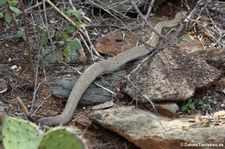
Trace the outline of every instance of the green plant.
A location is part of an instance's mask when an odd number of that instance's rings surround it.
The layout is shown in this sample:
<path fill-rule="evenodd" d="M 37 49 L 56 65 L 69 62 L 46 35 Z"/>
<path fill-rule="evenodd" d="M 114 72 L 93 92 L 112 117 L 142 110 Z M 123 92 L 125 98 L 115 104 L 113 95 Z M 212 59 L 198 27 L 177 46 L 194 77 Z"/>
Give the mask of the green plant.
<path fill-rule="evenodd" d="M 18 0 L 0 0 L 0 17 L 4 18 L 4 20 L 8 23 L 12 22 L 15 23 L 16 27 L 18 25 L 18 21 L 17 16 L 19 16 L 22 12 L 17 8 L 18 6 Z M 22 38 L 25 42 L 25 34 L 24 29 L 19 29 L 16 34 L 16 35 L 18 38 Z"/>
<path fill-rule="evenodd" d="M 82 22 L 83 17 L 84 18 L 87 20 L 90 20 L 86 17 L 85 16 L 85 12 L 80 9 L 79 10 L 71 9 L 66 12 L 66 13 L 71 15 L 75 17 L 76 19 L 76 21 L 74 21 L 76 25 L 75 27 L 78 29 L 84 26 L 86 25 Z"/>
<path fill-rule="evenodd" d="M 64 54 L 65 57 L 68 57 L 70 54 L 71 56 L 71 54 L 74 50 L 78 50 L 78 51 L 82 49 L 82 47 L 80 41 L 78 39 L 74 39 L 74 40 L 69 41 L 66 46 L 66 50 L 65 48 L 63 55 Z"/>
<path fill-rule="evenodd" d="M 3 144 L 5 149 L 36 149 L 41 139 L 42 133 L 35 124 L 25 120 L 7 116 L 5 116 L 3 120 L 2 128 Z"/>
<path fill-rule="evenodd" d="M 17 31 L 16 35 L 18 38 L 22 38 L 25 42 L 26 39 L 25 38 L 25 33 L 23 29 L 21 29 Z"/>
<path fill-rule="evenodd" d="M 42 131 L 38 128 L 38 126 L 31 122 L 21 119 L 7 116 L 3 116 L 3 119 L 1 116 L 2 122 L 2 127 L 3 145 L 5 149 L 59 149 L 82 149 L 86 148 L 84 144 L 84 141 L 79 137 L 74 129 L 67 127 L 57 127 L 49 129 L 44 135 L 43 135 Z"/>
<path fill-rule="evenodd" d="M 213 104 L 213 98 L 210 96 L 204 96 L 203 98 L 199 100 L 198 105 L 202 110 L 204 110 L 208 107 L 209 107 L 212 102 Z"/>
<path fill-rule="evenodd" d="M 76 50 L 78 50 L 80 52 L 81 49 L 82 51 L 82 46 L 79 39 L 75 38 L 70 38 L 77 30 L 85 26 L 85 25 L 82 21 L 83 17 L 84 18 L 87 20 L 90 20 L 85 16 L 85 12 L 80 9 L 79 10 L 73 9 L 71 9 L 66 12 L 66 13 L 72 17 L 75 17 L 74 21 L 75 25 L 75 26 L 70 24 L 65 26 L 64 30 L 60 32 L 59 31 L 59 35 L 60 43 L 66 43 L 66 47 L 63 52 L 64 56 L 67 58 Z"/>
<path fill-rule="evenodd" d="M 213 98 L 210 96 L 204 96 L 204 97 L 200 99 L 196 99 L 194 102 L 192 99 L 187 100 L 189 101 L 181 107 L 181 112 L 186 112 L 191 113 L 192 111 L 197 109 L 198 110 L 203 110 L 203 111 L 207 109 L 207 108 L 211 106 L 209 105 L 213 103 Z"/>
<path fill-rule="evenodd" d="M 187 103 L 182 106 L 181 109 L 182 112 L 186 112 L 190 113 L 192 111 L 196 109 L 196 104 L 195 106 L 196 103 L 191 99 L 189 99 Z"/>
<path fill-rule="evenodd" d="M 0 16 L 4 17 L 4 20 L 9 23 L 9 22 L 14 21 L 17 25 L 18 19 L 15 18 L 22 13 L 21 12 L 17 7 L 18 5 L 18 0 L 0 0 L 0 8 L 1 6 L 0 12 Z"/>
<path fill-rule="evenodd" d="M 83 149 L 84 147 L 84 143 L 80 140 L 83 140 L 79 138 L 78 139 L 77 134 L 75 134 L 73 129 L 64 127 L 55 127 L 46 132 L 43 137 L 39 145 L 38 149 L 73 149 Z"/>

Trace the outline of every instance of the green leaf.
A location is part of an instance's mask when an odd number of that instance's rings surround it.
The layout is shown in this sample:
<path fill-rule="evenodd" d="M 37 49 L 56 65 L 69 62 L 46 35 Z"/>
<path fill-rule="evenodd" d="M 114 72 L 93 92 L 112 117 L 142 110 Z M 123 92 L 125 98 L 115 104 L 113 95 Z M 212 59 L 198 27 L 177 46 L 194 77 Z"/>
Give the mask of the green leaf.
<path fill-rule="evenodd" d="M 71 37 L 65 32 L 59 32 L 59 37 L 61 41 L 65 41 Z"/>
<path fill-rule="evenodd" d="M 195 105 L 193 103 L 189 105 L 189 110 L 195 110 Z"/>
<path fill-rule="evenodd" d="M 74 16 L 79 20 L 81 20 L 83 15 L 84 14 L 77 10 L 68 10 L 66 13 L 70 14 Z"/>
<path fill-rule="evenodd" d="M 41 39 L 43 44 L 46 45 L 48 44 L 48 38 L 46 36 L 42 36 L 42 38 Z"/>
<path fill-rule="evenodd" d="M 5 5 L 6 1 L 7 0 L 0 0 L 0 6 L 1 6 Z"/>
<path fill-rule="evenodd" d="M 8 23 L 12 21 L 13 17 L 7 12 L 5 14 L 4 20 Z"/>
<path fill-rule="evenodd" d="M 82 16 L 85 16 L 85 12 L 81 9 L 77 10 Z"/>
<path fill-rule="evenodd" d="M 85 27 L 86 24 L 81 22 L 76 22 L 76 28 L 78 28 L 78 29 L 82 27 Z"/>
<path fill-rule="evenodd" d="M 71 41 L 67 44 L 67 48 L 72 51 L 73 50 L 81 50 L 82 47 L 80 41 L 77 39 L 75 39 Z"/>
<path fill-rule="evenodd" d="M 32 68 L 33 70 L 37 70 L 37 69 L 39 65 L 37 64 L 32 64 Z"/>
<path fill-rule="evenodd" d="M 12 6 L 16 7 L 18 4 L 18 0 L 8 0 L 9 5 Z"/>
<path fill-rule="evenodd" d="M 10 7 L 10 8 L 14 13 L 17 17 L 19 14 L 21 14 L 21 12 L 18 8 L 11 6 Z"/>
<path fill-rule="evenodd" d="M 22 30 L 18 30 L 16 34 L 17 37 L 19 38 L 23 38 L 25 41 L 25 32 Z"/>
<path fill-rule="evenodd" d="M 196 106 L 195 108 L 195 102 L 191 99 L 189 99 L 187 103 L 181 107 L 181 111 L 184 112 L 188 112 L 189 110 L 193 111 L 191 110 L 195 110 Z"/>
<path fill-rule="evenodd" d="M 73 25 L 67 25 L 66 24 L 65 29 L 68 33 L 74 33 L 76 29 L 75 28 Z"/>
<path fill-rule="evenodd" d="M 63 52 L 63 54 L 65 57 L 69 57 L 67 56 L 71 55 L 71 51 L 69 49 L 65 49 Z"/>
<path fill-rule="evenodd" d="M 186 104 L 182 106 L 181 109 L 182 112 L 186 112 L 188 109 L 188 105 Z"/>

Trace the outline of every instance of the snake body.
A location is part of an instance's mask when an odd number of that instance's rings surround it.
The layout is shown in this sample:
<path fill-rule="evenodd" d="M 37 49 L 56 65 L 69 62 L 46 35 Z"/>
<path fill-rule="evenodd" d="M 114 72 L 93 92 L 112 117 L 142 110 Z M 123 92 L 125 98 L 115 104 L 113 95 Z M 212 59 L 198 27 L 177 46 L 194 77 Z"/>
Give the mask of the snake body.
<path fill-rule="evenodd" d="M 126 51 L 125 51 L 118 55 L 103 61 L 98 62 L 88 67 L 83 73 L 75 84 L 70 94 L 65 107 L 62 113 L 58 115 L 51 117 L 44 117 L 40 119 L 39 120 L 40 123 L 48 125 L 55 125 L 64 124 L 68 123 L 71 119 L 76 108 L 81 98 L 81 97 L 92 82 L 98 77 L 104 74 L 107 74 L 119 69 L 120 67 L 129 62 L 133 60 L 137 59 L 150 53 L 154 48 L 148 48 L 147 49 L 145 45 L 140 45 L 140 46 L 132 48 Z M 161 33 L 163 28 L 166 27 L 173 27 L 177 25 L 181 22 L 182 16 L 183 15 L 187 13 L 183 12 L 178 12 L 175 17 L 174 19 L 170 20 L 162 21 L 156 24 L 155 29 L 158 33 Z M 157 46 L 159 40 L 159 36 L 155 33 L 153 31 L 147 43 L 153 47 Z"/>

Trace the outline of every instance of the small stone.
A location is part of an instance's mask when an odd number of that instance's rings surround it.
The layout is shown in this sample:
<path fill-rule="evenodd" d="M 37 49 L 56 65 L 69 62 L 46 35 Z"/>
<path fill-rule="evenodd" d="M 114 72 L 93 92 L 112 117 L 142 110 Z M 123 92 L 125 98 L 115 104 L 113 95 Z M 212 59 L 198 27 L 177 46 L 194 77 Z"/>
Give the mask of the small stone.
<path fill-rule="evenodd" d="M 223 102 L 220 106 L 220 108 L 225 108 L 225 104 Z"/>
<path fill-rule="evenodd" d="M 113 107 L 114 103 L 113 101 L 109 101 L 107 102 L 93 106 L 91 109 L 94 110 L 106 109 L 107 108 Z"/>
<path fill-rule="evenodd" d="M 10 69 L 15 70 L 18 68 L 16 65 L 14 65 L 10 67 Z"/>
<path fill-rule="evenodd" d="M 178 105 L 175 103 L 161 103 L 159 104 L 155 104 L 157 111 L 163 115 L 164 116 L 171 117 L 175 116 L 174 115 L 179 109 Z"/>

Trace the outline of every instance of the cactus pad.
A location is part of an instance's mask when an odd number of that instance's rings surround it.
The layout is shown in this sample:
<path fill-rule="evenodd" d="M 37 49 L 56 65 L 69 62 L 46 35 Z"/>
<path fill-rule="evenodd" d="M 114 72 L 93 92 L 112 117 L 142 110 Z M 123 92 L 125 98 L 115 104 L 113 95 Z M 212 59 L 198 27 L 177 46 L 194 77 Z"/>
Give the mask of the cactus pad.
<path fill-rule="evenodd" d="M 63 127 L 55 127 L 46 132 L 43 137 L 38 148 L 39 149 L 83 149 L 85 148 L 83 142 L 78 138 L 73 129 L 71 129 Z"/>
<path fill-rule="evenodd" d="M 30 122 L 25 120 L 7 116 L 3 119 L 2 133 L 3 139 L 3 144 L 5 149 L 37 149 L 37 147 L 41 139 L 42 135 L 37 126 L 34 124 Z"/>

